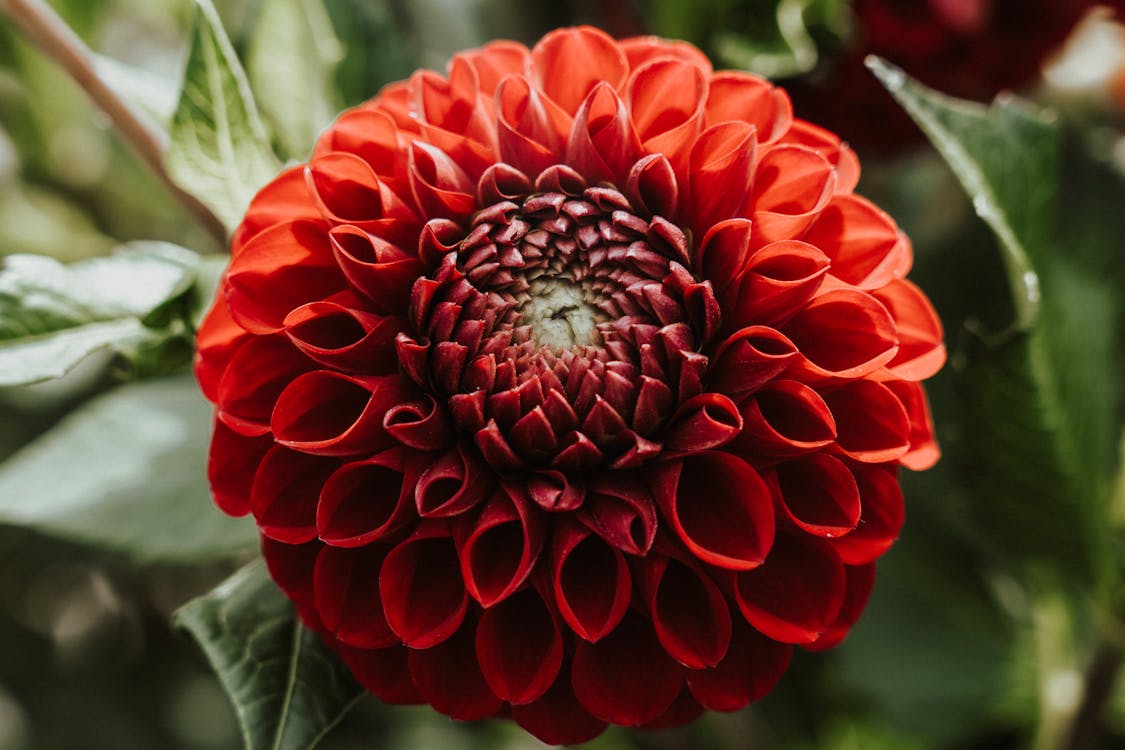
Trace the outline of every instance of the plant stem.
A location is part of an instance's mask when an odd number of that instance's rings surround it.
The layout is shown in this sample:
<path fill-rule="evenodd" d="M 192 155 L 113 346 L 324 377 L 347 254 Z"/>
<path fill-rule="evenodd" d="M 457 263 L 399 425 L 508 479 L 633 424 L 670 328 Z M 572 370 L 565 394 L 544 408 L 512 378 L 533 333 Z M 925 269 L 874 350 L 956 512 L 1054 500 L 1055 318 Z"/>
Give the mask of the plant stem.
<path fill-rule="evenodd" d="M 200 225 L 225 245 L 226 232 L 217 217 L 196 198 L 179 187 L 169 176 L 164 165 L 164 136 L 147 123 L 101 79 L 94 68 L 90 50 L 65 22 L 42 0 L 0 0 L 0 9 L 26 38 L 65 70 L 99 108 L 107 114 L 121 135 L 147 164 L 166 187 Z"/>
<path fill-rule="evenodd" d="M 1122 645 L 1107 638 L 1099 645 L 1085 674 L 1083 699 L 1071 723 L 1064 747 L 1068 750 L 1083 750 L 1100 746 L 1099 742 L 1104 740 L 1103 716 L 1105 705 L 1112 696 L 1115 683 L 1125 658 L 1125 650 Z"/>

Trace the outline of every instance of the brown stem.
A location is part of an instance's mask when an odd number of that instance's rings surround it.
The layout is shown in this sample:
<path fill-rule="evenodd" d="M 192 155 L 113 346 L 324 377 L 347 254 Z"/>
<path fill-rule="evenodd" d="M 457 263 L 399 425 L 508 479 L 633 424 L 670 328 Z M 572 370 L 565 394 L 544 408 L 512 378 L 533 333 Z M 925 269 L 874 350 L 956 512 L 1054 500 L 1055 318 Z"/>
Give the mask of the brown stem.
<path fill-rule="evenodd" d="M 1105 705 L 1112 696 L 1115 683 L 1125 658 L 1125 651 L 1120 644 L 1110 640 L 1104 640 L 1099 646 L 1085 675 L 1083 699 L 1072 721 L 1064 747 L 1068 750 L 1086 750 L 1099 747 L 1105 741 L 1103 719 Z"/>
<path fill-rule="evenodd" d="M 204 204 L 174 183 L 165 169 L 163 153 L 163 136 L 150 126 L 98 76 L 93 66 L 91 52 L 82 41 L 43 0 L 0 0 L 0 11 L 7 15 L 24 36 L 64 69 L 87 94 L 96 105 L 108 115 L 119 132 L 196 221 L 222 243 L 226 242 L 226 232 L 221 222 Z"/>

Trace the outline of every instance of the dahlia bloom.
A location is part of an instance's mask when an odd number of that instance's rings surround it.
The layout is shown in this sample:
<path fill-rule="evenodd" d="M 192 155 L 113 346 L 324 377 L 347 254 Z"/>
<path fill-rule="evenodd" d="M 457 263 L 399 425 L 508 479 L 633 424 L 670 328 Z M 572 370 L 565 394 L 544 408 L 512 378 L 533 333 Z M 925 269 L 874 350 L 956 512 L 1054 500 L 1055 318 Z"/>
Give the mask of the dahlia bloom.
<path fill-rule="evenodd" d="M 913 258 L 910 243 L 887 215 L 853 192 L 860 171 L 854 154 L 831 133 L 794 117 L 787 94 L 747 72 L 716 72 L 695 47 L 651 38 L 617 41 L 589 27 L 547 34 L 533 49 L 502 41 L 454 57 L 446 75 L 422 70 L 341 116 L 319 139 L 309 163 L 286 170 L 256 196 L 233 239 L 232 261 L 198 340 L 197 379 L 217 410 L 209 471 L 216 504 L 231 515 L 254 514 L 272 577 L 369 690 L 387 703 L 426 703 L 459 720 L 505 715 L 551 744 L 589 740 L 609 723 L 652 728 L 686 723 L 706 709 L 735 710 L 767 693 L 787 667 L 793 645 L 824 649 L 843 639 L 871 592 L 875 561 L 895 540 L 904 517 L 897 467 L 923 468 L 938 458 L 921 381 L 945 360 L 940 323 L 926 297 L 905 278 Z"/>

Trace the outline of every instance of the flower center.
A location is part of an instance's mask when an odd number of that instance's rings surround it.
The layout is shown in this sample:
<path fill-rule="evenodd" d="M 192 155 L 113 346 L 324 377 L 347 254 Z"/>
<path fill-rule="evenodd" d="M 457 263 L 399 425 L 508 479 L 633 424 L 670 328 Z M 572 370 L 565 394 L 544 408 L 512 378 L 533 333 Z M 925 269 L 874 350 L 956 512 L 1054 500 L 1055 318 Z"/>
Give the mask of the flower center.
<path fill-rule="evenodd" d="M 577 285 L 565 279 L 551 278 L 540 278 L 530 283 L 528 291 L 528 300 L 519 309 L 522 321 L 531 327 L 532 336 L 536 342 L 557 352 L 575 347 L 600 346 L 603 341 L 596 325 L 606 320 L 606 315 L 587 302 L 587 292 Z"/>
<path fill-rule="evenodd" d="M 682 231 L 662 217 L 639 215 L 622 193 L 607 187 L 587 187 L 575 173 L 549 180 L 541 176 L 534 193 L 500 200 L 477 212 L 467 234 L 412 291 L 410 315 L 416 330 L 399 338 L 398 348 L 404 371 L 447 403 L 454 423 L 474 441 L 487 462 L 503 472 L 540 468 L 581 470 L 604 466 L 619 468 L 640 465 L 661 453 L 660 436 L 682 402 L 701 392 L 708 360 L 700 351 L 716 325 L 718 308 L 709 284 L 698 282 L 687 269 L 687 241 Z"/>

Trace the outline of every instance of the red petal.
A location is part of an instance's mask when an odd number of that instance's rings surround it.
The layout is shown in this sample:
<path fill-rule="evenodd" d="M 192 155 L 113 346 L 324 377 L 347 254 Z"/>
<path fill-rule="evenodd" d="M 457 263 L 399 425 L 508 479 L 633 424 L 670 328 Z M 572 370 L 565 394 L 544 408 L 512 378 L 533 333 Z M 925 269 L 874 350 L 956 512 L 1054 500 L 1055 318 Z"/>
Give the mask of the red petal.
<path fill-rule="evenodd" d="M 678 452 L 691 453 L 718 447 L 735 438 L 743 429 L 743 419 L 733 401 L 725 395 L 712 392 L 693 397 L 681 405 L 663 440 L 665 448 Z"/>
<path fill-rule="evenodd" d="M 765 326 L 751 326 L 740 330 L 729 337 L 718 349 L 710 371 L 711 385 L 714 389 L 727 394 L 737 401 L 741 401 L 783 372 L 790 361 L 799 354 L 794 344 L 780 332 Z"/>
<path fill-rule="evenodd" d="M 251 509 L 262 533 L 275 540 L 292 544 L 308 541 L 316 537 L 316 505 L 322 487 L 329 474 L 339 466 L 339 461 L 292 451 L 281 446 L 275 446 L 265 455 L 255 475 L 251 495 Z"/>
<path fill-rule="evenodd" d="M 382 236 L 401 238 L 408 227 L 417 225 L 417 215 L 380 180 L 371 167 L 362 159 L 345 152 L 332 152 L 313 160 L 305 169 L 306 181 L 324 217 L 335 225 L 354 225 L 362 229 L 377 232 Z"/>
<path fill-rule="evenodd" d="M 573 477 L 564 472 L 552 470 L 533 471 L 527 478 L 527 490 L 530 497 L 539 507 L 551 512 L 561 512 L 574 510 L 582 505 L 585 498 L 586 488 L 580 477 Z"/>
<path fill-rule="evenodd" d="M 523 44 L 505 40 L 491 42 L 477 49 L 460 53 L 476 71 L 481 92 L 493 92 L 507 75 L 524 72 L 530 63 L 530 52 Z"/>
<path fill-rule="evenodd" d="M 404 445 L 419 450 L 427 452 L 441 450 L 449 444 L 452 438 L 452 428 L 445 412 L 429 394 L 423 394 L 421 399 L 390 407 L 383 418 L 383 426 L 388 435 Z"/>
<path fill-rule="evenodd" d="M 476 206 L 474 185 L 462 169 L 446 154 L 435 146 L 416 140 L 411 146 L 409 168 L 409 181 L 416 205 L 422 215 L 428 218 L 445 218 L 461 223 L 465 223 Z"/>
<path fill-rule="evenodd" d="M 406 313 L 414 281 L 424 274 L 425 268 L 421 262 L 398 247 L 355 226 L 343 225 L 334 228 L 330 233 L 331 246 L 336 260 L 353 289 L 363 295 L 377 312 L 393 315 Z"/>
<path fill-rule="evenodd" d="M 408 657 L 409 649 L 400 646 L 376 650 L 358 649 L 342 646 L 337 649 L 353 674 L 362 686 L 385 703 L 393 705 L 404 705 L 417 704 L 425 702 L 414 683 L 408 668 Z"/>
<path fill-rule="evenodd" d="M 812 535 L 831 538 L 840 537 L 856 529 L 861 517 L 861 495 L 852 472 L 839 460 L 822 452 L 780 464 L 776 468 L 778 483 L 784 509 L 789 519 L 805 532 Z"/>
<path fill-rule="evenodd" d="M 323 544 L 317 540 L 297 544 L 285 543 L 261 536 L 261 550 L 271 577 L 283 592 L 300 607 L 314 607 L 313 577 L 315 562 Z"/>
<path fill-rule="evenodd" d="M 687 684 L 693 696 L 708 709 L 722 711 L 738 710 L 766 695 L 776 684 L 789 665 L 793 647 L 766 638 L 743 623 L 735 622 L 726 656 L 715 668 L 687 673 Z"/>
<path fill-rule="evenodd" d="M 823 395 L 837 424 L 837 446 L 849 457 L 868 463 L 878 463 L 898 459 L 906 454 L 910 446 L 910 425 L 903 405 L 888 387 L 870 380 L 856 380 Z"/>
<path fill-rule="evenodd" d="M 306 222 L 320 222 L 321 214 L 305 181 L 303 166 L 297 166 L 283 171 L 254 196 L 240 225 L 235 231 L 232 240 L 232 257 L 237 257 L 247 243 L 260 233 L 281 223 Z"/>
<path fill-rule="evenodd" d="M 752 398 L 743 403 L 742 412 L 745 428 L 734 444 L 734 449 L 750 456 L 765 454 L 773 456 L 793 455 L 811 451 L 829 444 L 837 437 L 836 424 L 829 406 L 819 394 L 808 385 L 792 380 L 775 380 L 756 392 Z"/>
<path fill-rule="evenodd" d="M 595 718 L 577 701 L 572 687 L 569 665 L 564 663 L 554 685 L 539 699 L 529 704 L 513 706 L 510 715 L 520 726 L 543 742 L 554 745 L 567 745 L 578 744 L 591 740 L 603 732 L 607 723 Z"/>
<path fill-rule="evenodd" d="M 242 328 L 254 333 L 271 333 L 281 329 L 285 318 L 292 310 L 314 300 L 321 300 L 346 288 L 345 280 L 333 260 L 329 244 L 322 228 L 308 223 L 287 223 L 277 225 L 258 234 L 246 244 L 239 255 L 232 261 L 227 273 L 226 300 L 233 318 Z"/>
<path fill-rule="evenodd" d="M 207 472 L 213 498 L 216 505 L 228 515 L 239 517 L 251 512 L 251 487 L 256 470 L 273 443 L 269 436 L 248 437 L 232 430 L 216 418 L 209 453 Z"/>
<path fill-rule="evenodd" d="M 399 316 L 387 317 L 372 314 L 332 300 L 311 302 L 291 312 L 283 321 L 286 334 L 298 349 L 311 359 L 330 368 L 378 375 L 391 374 L 397 370 L 394 339 L 405 327 L 405 320 Z M 361 304 L 358 299 L 348 301 Z"/>
<path fill-rule="evenodd" d="M 481 615 L 476 634 L 476 652 L 484 678 L 495 695 L 513 705 L 528 704 L 544 695 L 556 679 L 563 661 L 563 642 L 554 618 L 547 605 L 534 587 L 529 587 L 496 605 L 488 608 Z"/>
<path fill-rule="evenodd" d="M 354 455 L 376 451 L 392 446 L 393 441 L 383 428 L 384 415 L 391 406 L 414 396 L 408 380 L 399 375 L 357 378 L 326 370 L 317 370 L 297 377 L 279 396 L 272 415 L 271 428 L 278 443 L 300 451 L 325 455 Z"/>
<path fill-rule="evenodd" d="M 461 572 L 468 592 L 485 607 L 491 607 L 509 596 L 526 581 L 538 559 L 545 540 L 544 517 L 519 488 L 512 486 L 496 492 L 486 501 L 479 517 L 464 527 L 464 541 L 459 544 Z"/>
<path fill-rule="evenodd" d="M 551 568 L 555 601 L 561 616 L 580 638 L 595 643 L 613 630 L 625 615 L 631 598 L 631 577 L 624 557 L 620 550 L 607 544 L 597 535 L 577 525 L 565 524 L 555 527 Z"/>
<path fill-rule="evenodd" d="M 368 546 L 357 550 L 348 550 L 326 547 L 318 555 L 314 571 L 314 590 L 316 607 L 324 627 L 343 643 L 357 648 L 378 649 L 400 644 L 398 637 L 390 630 L 384 614 L 377 584 L 378 575 L 387 551 L 385 547 Z"/>
<path fill-rule="evenodd" d="M 840 611 L 844 598 L 846 583 L 844 565 L 826 543 L 802 533 L 779 533 L 764 564 L 754 570 L 739 573 L 736 580 L 735 598 L 742 613 L 750 625 L 768 637 L 783 643 L 805 644 L 814 641 L 831 626 Z"/>
<path fill-rule="evenodd" d="M 803 145 L 816 151 L 826 158 L 835 168 L 837 175 L 837 194 L 850 194 L 855 188 L 859 180 L 860 170 L 859 160 L 853 151 L 834 134 L 829 131 L 799 118 L 795 118 L 784 135 L 782 142 Z"/>
<path fill-rule="evenodd" d="M 662 154 L 654 153 L 640 159 L 633 165 L 627 178 L 625 191 L 630 201 L 638 211 L 673 219 L 678 216 L 679 196 L 678 181 L 670 163 Z"/>
<path fill-rule="evenodd" d="M 933 466 L 940 457 L 940 449 L 934 437 L 934 426 L 926 393 L 920 384 L 900 381 L 889 381 L 885 384 L 899 399 L 906 411 L 910 425 L 909 450 L 897 460 L 904 466 L 915 471 L 925 470 Z"/>
<path fill-rule="evenodd" d="M 912 251 L 909 241 L 898 228 L 893 219 L 868 200 L 853 194 L 836 196 L 821 212 L 803 239 L 819 248 L 831 259 L 833 276 L 849 284 L 867 290 L 879 288 L 907 273 L 912 261 Z"/>
<path fill-rule="evenodd" d="M 741 274 L 751 254 L 752 223 L 747 219 L 738 218 L 722 221 L 710 227 L 705 234 L 700 247 L 696 265 L 703 277 L 710 281 L 720 301 L 730 307 L 733 303 L 733 299 L 728 303 L 726 294 Z"/>
<path fill-rule="evenodd" d="M 649 610 L 657 637 L 668 654 L 689 669 L 701 669 L 717 665 L 725 655 L 731 636 L 731 619 L 729 606 L 718 587 L 700 569 L 671 558 L 654 558 L 650 556 L 637 569 L 639 589 Z"/>
<path fill-rule="evenodd" d="M 221 284 L 215 302 L 204 318 L 196 335 L 196 352 L 194 360 L 194 374 L 206 398 L 213 403 L 217 401 L 219 384 L 234 352 L 250 339 L 250 335 L 233 320 L 225 300 L 224 284 Z"/>
<path fill-rule="evenodd" d="M 366 460 L 345 464 L 328 477 L 321 492 L 316 514 L 316 521 L 319 537 L 328 544 L 338 547 L 350 547 L 361 546 L 386 537 L 407 523 L 418 519 L 413 506 L 412 490 L 417 476 L 417 467 L 403 461 L 402 451 L 393 449 L 378 454 Z"/>
<path fill-rule="evenodd" d="M 755 240 L 765 243 L 800 236 L 828 204 L 836 189 L 836 174 L 830 163 L 816 151 L 800 146 L 781 145 L 768 149 L 761 155 L 755 172 L 752 202 Z"/>
<path fill-rule="evenodd" d="M 634 126 L 645 150 L 650 153 L 662 153 L 681 173 L 687 162 L 688 152 L 702 128 L 704 103 L 707 96 L 707 84 L 704 71 L 696 64 L 672 58 L 663 58 L 654 60 L 632 71 L 625 92 L 625 99 L 629 106 Z"/>
<path fill-rule="evenodd" d="M 945 362 L 945 348 L 943 344 L 943 330 L 940 320 L 928 299 L 915 285 L 903 278 L 871 292 L 872 296 L 882 303 L 894 320 L 900 344 L 898 353 L 885 367 L 898 378 L 909 381 L 925 380 L 937 373 Z"/>
<path fill-rule="evenodd" d="M 664 714 L 676 699 L 683 684 L 682 668 L 669 657 L 656 638 L 651 624 L 634 610 L 630 611 L 613 632 L 596 644 L 590 644 L 580 640 L 576 643 L 572 669 L 572 682 L 577 700 L 594 716 L 618 725 L 635 726 L 652 721 Z"/>
<path fill-rule="evenodd" d="M 691 722 L 703 715 L 704 709 L 694 698 L 685 685 L 671 706 L 659 717 L 638 727 L 646 731 L 677 727 Z"/>
<path fill-rule="evenodd" d="M 453 541 L 442 525 L 421 525 L 410 538 L 394 547 L 387 556 L 379 576 L 379 589 L 388 624 L 406 645 L 414 649 L 429 650 L 451 637 L 464 620 L 468 602 Z"/>
<path fill-rule="evenodd" d="M 496 91 L 499 151 L 503 160 L 530 177 L 534 177 L 550 166 L 561 162 L 565 149 L 566 138 L 573 120 L 551 100 L 541 95 L 524 76 L 510 76 L 504 80 Z"/>
<path fill-rule="evenodd" d="M 697 47 L 687 42 L 664 39 L 656 36 L 640 36 L 618 40 L 618 45 L 625 54 L 631 69 L 635 70 L 650 61 L 662 58 L 671 58 L 691 63 L 706 73 L 711 72 L 711 63 Z"/>
<path fill-rule="evenodd" d="M 664 464 L 650 474 L 649 479 L 662 514 L 691 552 L 705 563 L 735 570 L 748 570 L 761 564 L 771 547 L 774 534 L 774 517 L 769 489 L 755 470 L 741 459 L 726 453 L 710 451 L 689 456 L 677 464 Z"/>
<path fill-rule="evenodd" d="M 707 127 L 730 121 L 746 122 L 756 127 L 760 143 L 773 143 L 788 131 L 792 122 L 792 105 L 784 91 L 774 86 L 764 79 L 749 73 L 733 71 L 721 71 L 711 76 L 706 107 Z"/>
<path fill-rule="evenodd" d="M 585 510 L 578 518 L 610 544 L 628 554 L 645 555 L 651 547 L 657 530 L 656 507 L 650 492 L 639 477 L 625 473 L 595 475 L 588 487 Z"/>
<path fill-rule="evenodd" d="M 834 647 L 843 641 L 852 626 L 859 618 L 872 592 L 875 576 L 875 565 L 872 563 L 860 566 L 846 566 L 847 586 L 845 598 L 839 614 L 834 622 L 814 643 L 806 645 L 805 648 L 812 651 L 821 651 Z"/>
<path fill-rule="evenodd" d="M 642 152 L 640 142 L 632 126 L 627 107 L 610 85 L 603 82 L 596 85 L 577 112 L 567 143 L 565 161 L 592 183 L 604 180 L 624 185 L 630 169 Z"/>
<path fill-rule="evenodd" d="M 829 267 L 829 260 L 814 246 L 795 240 L 781 240 L 767 245 L 756 251 L 747 261 L 729 296 L 730 301 L 724 311 L 728 327 L 734 329 L 750 324 L 778 325 L 788 319 L 811 299 L 820 287 Z"/>
<path fill-rule="evenodd" d="M 689 160 L 689 194 L 694 202 L 690 209 L 691 225 L 698 235 L 704 235 L 713 225 L 726 219 L 745 218 L 757 156 L 757 134 L 753 126 L 740 122 L 728 122 L 710 127 L 701 134 L 692 149 Z"/>
<path fill-rule="evenodd" d="M 862 565 L 873 561 L 887 550 L 898 536 L 904 520 L 903 494 L 895 472 L 887 467 L 876 465 L 853 464 L 851 469 L 858 487 L 862 507 L 859 525 L 850 533 L 833 541 L 833 547 L 846 565 Z"/>
<path fill-rule="evenodd" d="M 354 108 L 341 114 L 331 126 L 320 137 L 313 155 L 314 162 L 332 152 L 346 152 L 357 156 L 367 163 L 380 180 L 394 187 L 404 182 L 408 151 L 396 125 L 388 114 L 370 109 Z"/>
<path fill-rule="evenodd" d="M 241 434 L 260 435 L 268 432 L 272 411 L 279 395 L 291 381 L 310 368 L 312 363 L 305 357 L 283 336 L 254 336 L 235 352 L 219 385 L 216 397 L 218 416 L 227 426 Z"/>
<path fill-rule="evenodd" d="M 873 372 L 891 360 L 897 352 L 898 344 L 893 321 L 883 306 L 870 295 L 852 289 L 835 289 L 821 294 L 780 329 L 796 344 L 801 355 L 792 365 L 796 372 L 822 377 L 858 378 Z"/>
<path fill-rule="evenodd" d="M 410 651 L 408 658 L 410 673 L 422 697 L 439 712 L 461 721 L 473 721 L 497 714 L 503 706 L 502 700 L 493 694 L 483 676 L 477 658 L 475 644 L 475 624 L 467 620 L 463 627 L 452 637 L 435 647 Z"/>
<path fill-rule="evenodd" d="M 418 514 L 424 517 L 441 517 L 457 515 L 474 507 L 491 492 L 494 481 L 491 474 L 480 462 L 475 453 L 461 445 L 433 459 L 414 486 L 414 495 Z"/>
<path fill-rule="evenodd" d="M 579 27 L 552 31 L 545 36 L 532 48 L 530 72 L 533 83 L 564 110 L 571 114 L 575 113 L 595 86 L 603 82 L 616 89 L 622 88 L 628 69 L 628 64 L 621 50 L 610 36 L 592 27 Z"/>

